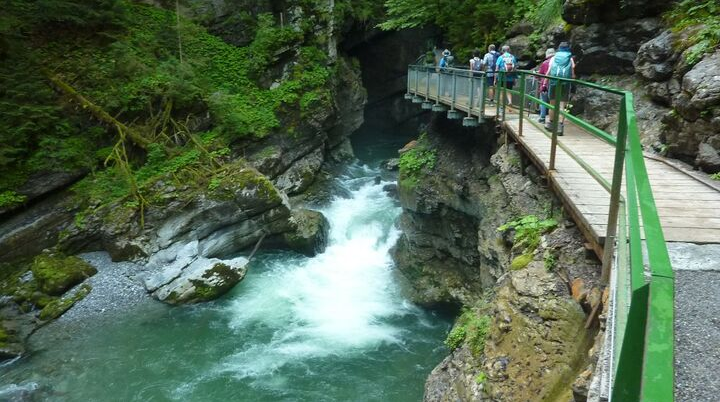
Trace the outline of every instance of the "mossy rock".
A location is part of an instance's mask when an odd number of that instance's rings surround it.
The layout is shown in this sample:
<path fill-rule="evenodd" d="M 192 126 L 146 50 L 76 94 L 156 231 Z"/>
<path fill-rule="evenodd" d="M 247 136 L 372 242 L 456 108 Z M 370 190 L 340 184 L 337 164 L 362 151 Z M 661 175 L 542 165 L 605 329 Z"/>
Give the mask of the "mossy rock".
<path fill-rule="evenodd" d="M 523 269 L 533 260 L 533 255 L 531 254 L 522 254 L 522 255 L 515 257 L 512 261 L 510 266 L 510 270 L 515 271 Z"/>
<path fill-rule="evenodd" d="M 98 272 L 95 268 L 80 258 L 73 256 L 64 256 L 57 254 L 44 253 L 37 256 L 33 262 L 31 269 L 39 290 L 48 295 L 55 296 L 61 295 L 71 288 Z"/>
<path fill-rule="evenodd" d="M 70 309 L 73 305 L 87 296 L 92 289 L 90 285 L 84 284 L 72 296 L 56 299 L 47 304 L 39 313 L 39 318 L 44 321 L 57 318 Z"/>
<path fill-rule="evenodd" d="M 289 248 L 308 256 L 314 256 L 325 251 L 327 244 L 330 224 L 326 217 L 321 213 L 316 211 L 302 209 L 294 211 L 290 220 L 294 230 L 290 232 L 283 234 L 283 238 L 287 244 Z"/>

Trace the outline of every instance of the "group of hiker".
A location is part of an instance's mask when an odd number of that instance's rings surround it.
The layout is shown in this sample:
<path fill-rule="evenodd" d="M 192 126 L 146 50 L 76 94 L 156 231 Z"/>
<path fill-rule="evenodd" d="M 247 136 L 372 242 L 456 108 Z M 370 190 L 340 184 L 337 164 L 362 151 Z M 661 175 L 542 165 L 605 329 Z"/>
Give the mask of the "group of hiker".
<path fill-rule="evenodd" d="M 554 106 L 552 110 L 541 104 L 538 122 L 550 128 L 555 117 L 554 108 L 559 95 L 560 109 L 564 109 L 570 95 L 570 84 L 566 82 L 559 82 L 548 77 L 575 78 L 575 62 L 567 42 L 561 42 L 557 50 L 549 47 L 545 53 L 545 59 L 537 69 L 537 73 L 546 77 L 537 77 L 537 94 L 541 100 Z M 473 56 L 469 61 L 469 69 L 477 76 L 484 74 L 486 80 L 485 85 L 488 89 L 487 94 L 491 104 L 495 98 L 495 89 L 498 84 L 498 79 L 504 80 L 504 87 L 512 90 L 518 75 L 513 72 L 517 70 L 517 58 L 512 54 L 509 45 L 503 45 L 500 52 L 496 51 L 495 44 L 490 44 L 486 52 L 481 58 L 481 52 L 477 49 L 473 52 Z M 441 69 L 449 68 L 453 59 L 450 51 L 445 49 L 437 67 Z M 507 104 L 512 105 L 511 93 L 507 92 Z"/>

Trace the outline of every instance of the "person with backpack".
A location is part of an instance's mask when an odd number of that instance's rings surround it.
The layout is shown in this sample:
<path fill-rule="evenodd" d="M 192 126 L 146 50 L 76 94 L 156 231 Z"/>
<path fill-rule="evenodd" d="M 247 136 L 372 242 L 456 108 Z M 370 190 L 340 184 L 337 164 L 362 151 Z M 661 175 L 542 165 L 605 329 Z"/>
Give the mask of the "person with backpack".
<path fill-rule="evenodd" d="M 549 70 L 550 64 L 552 58 L 555 54 L 555 48 L 548 48 L 545 53 L 545 59 L 539 68 L 538 73 L 542 75 L 547 75 Z M 549 102 L 548 89 L 548 79 L 544 77 L 540 77 L 539 84 L 539 96 L 541 100 L 545 102 Z M 538 121 L 539 123 L 544 124 L 548 113 L 548 107 L 542 104 L 540 106 L 540 113 Z"/>
<path fill-rule="evenodd" d="M 488 89 L 489 103 L 494 103 L 494 96 L 495 72 L 497 61 L 501 55 L 494 49 L 496 49 L 494 44 L 490 44 L 488 47 L 488 52 L 484 56 L 482 60 L 482 64 L 483 68 L 486 73 L 486 85 Z"/>
<path fill-rule="evenodd" d="M 443 71 L 449 68 L 453 60 L 453 57 L 448 49 L 445 49 L 442 54 L 441 58 L 438 65 L 438 79 L 445 81 L 442 74 Z M 449 85 L 443 85 L 443 96 L 450 96 L 450 90 Z"/>
<path fill-rule="evenodd" d="M 510 53 L 510 48 L 507 44 L 502 47 L 502 53 L 496 63 L 496 72 L 504 72 L 506 88 L 512 90 L 513 88 L 516 74 L 513 72 L 516 70 L 517 60 L 515 56 Z M 507 104 L 510 105 L 512 101 L 512 97 L 510 93 L 507 93 Z M 498 78 L 501 74 L 495 74 L 495 84 L 497 84 Z"/>
<path fill-rule="evenodd" d="M 551 59 L 549 64 L 548 75 L 552 77 L 567 78 L 575 78 L 575 63 L 571 53 L 569 44 L 563 41 L 559 46 L 557 52 Z M 549 120 L 545 126 L 548 130 L 552 128 L 552 122 L 561 115 L 556 111 L 563 110 L 569 98 L 570 90 L 570 82 L 560 82 L 558 85 L 559 80 L 549 79 L 548 92 L 550 103 L 554 108 L 549 113 Z M 558 94 L 560 98 L 560 105 L 555 104 Z M 559 132 L 562 133 L 562 123 L 560 123 Z"/>
<path fill-rule="evenodd" d="M 442 54 L 443 54 L 442 58 L 440 59 L 438 67 L 441 69 L 445 69 L 450 67 L 450 63 L 452 62 L 453 58 L 450 51 L 447 49 L 445 49 Z"/>

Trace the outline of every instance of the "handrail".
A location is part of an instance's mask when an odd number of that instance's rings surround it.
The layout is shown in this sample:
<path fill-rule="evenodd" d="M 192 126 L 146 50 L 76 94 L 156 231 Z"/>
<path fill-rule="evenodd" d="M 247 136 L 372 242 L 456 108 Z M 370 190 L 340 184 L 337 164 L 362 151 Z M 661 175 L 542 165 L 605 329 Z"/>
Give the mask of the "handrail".
<path fill-rule="evenodd" d="M 517 75 L 518 89 L 507 88 L 504 72 L 496 72 L 497 85 L 493 98 L 497 103 L 495 115 L 498 120 L 505 120 L 505 112 L 508 106 L 507 93 L 519 98 L 518 136 L 522 136 L 526 101 L 544 105 L 556 115 L 550 132 L 544 132 L 550 139 L 550 160 L 547 170 L 554 171 L 556 148 L 560 147 L 596 180 L 610 195 L 607 231 L 605 235 L 603 262 L 603 280 L 607 282 L 611 265 L 614 272 L 614 323 L 611 337 L 611 380 L 610 401 L 672 401 L 674 397 L 673 321 L 674 317 L 674 276 L 645 163 L 633 103 L 633 96 L 630 92 L 576 79 L 553 77 L 523 70 L 510 73 Z M 467 110 L 467 119 L 486 117 L 484 105 L 479 111 L 469 103 L 480 87 L 481 107 L 490 89 L 482 85 L 486 77 L 486 72 L 476 72 L 465 69 L 410 65 L 408 71 L 408 95 L 421 96 L 427 101 L 450 103 L 449 119 L 456 108 Z M 572 84 L 619 96 L 618 126 L 616 136 L 561 108 L 562 91 L 568 91 Z M 572 150 L 572 146 L 558 140 L 560 115 L 592 135 L 615 148 L 615 158 L 611 181 L 604 177 Z M 545 102 L 527 91 L 528 79 L 549 79 L 556 87 L 554 102 Z M 453 84 L 449 90 L 450 95 L 440 95 L 440 81 L 446 76 L 451 76 Z M 435 96 L 431 92 L 429 81 L 438 80 Z M 423 89 L 417 84 L 426 79 Z M 474 84 L 479 78 L 482 82 L 479 87 Z M 620 193 L 624 181 L 625 194 Z M 646 264 L 650 272 L 646 276 Z"/>

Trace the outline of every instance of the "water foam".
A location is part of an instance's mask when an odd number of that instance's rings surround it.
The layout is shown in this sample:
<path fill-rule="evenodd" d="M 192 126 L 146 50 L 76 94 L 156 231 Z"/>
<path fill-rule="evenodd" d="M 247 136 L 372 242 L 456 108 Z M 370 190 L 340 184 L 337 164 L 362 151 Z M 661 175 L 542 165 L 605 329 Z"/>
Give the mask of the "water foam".
<path fill-rule="evenodd" d="M 256 342 L 229 356 L 218 367 L 219 372 L 232 374 L 239 377 L 254 377 L 270 374 L 287 364 L 306 364 L 307 360 L 334 355 L 344 355 L 376 349 L 384 344 L 402 342 L 400 329 L 388 321 L 392 318 L 415 313 L 413 306 L 404 303 L 392 281 L 392 263 L 388 251 L 399 235 L 392 223 L 400 210 L 381 188 L 386 183 L 375 184 L 370 178 L 359 181 L 355 179 L 346 179 L 342 182 L 351 190 L 352 198 L 336 199 L 323 212 L 331 224 L 329 245 L 325 252 L 313 258 L 276 259 L 267 261 L 261 272 L 250 272 L 257 276 L 228 307 L 228 313 L 232 318 L 229 324 L 238 335 L 261 328 L 267 332 L 266 342 Z"/>

